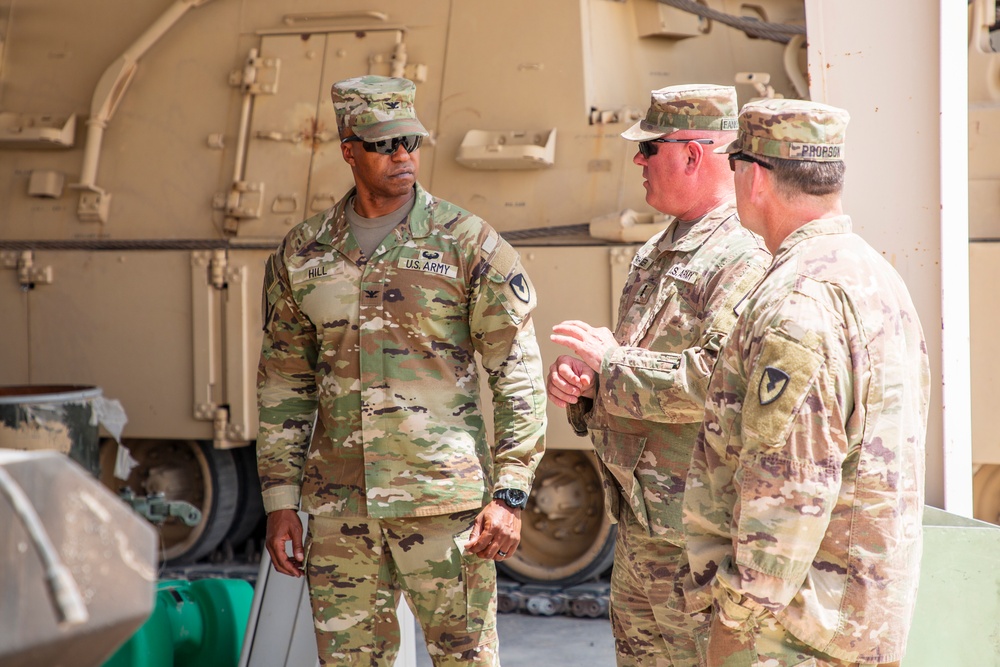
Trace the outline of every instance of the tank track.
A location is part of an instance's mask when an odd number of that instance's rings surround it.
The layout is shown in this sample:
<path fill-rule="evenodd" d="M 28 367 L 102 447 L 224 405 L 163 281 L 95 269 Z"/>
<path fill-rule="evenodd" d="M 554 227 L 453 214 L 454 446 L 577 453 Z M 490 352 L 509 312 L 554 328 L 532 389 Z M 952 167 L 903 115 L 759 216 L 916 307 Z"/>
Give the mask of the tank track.
<path fill-rule="evenodd" d="M 503 613 L 523 613 L 538 616 L 565 615 L 580 618 L 608 618 L 610 584 L 603 580 L 579 584 L 563 588 L 557 585 L 522 584 L 501 578 L 498 582 L 498 612 Z"/>

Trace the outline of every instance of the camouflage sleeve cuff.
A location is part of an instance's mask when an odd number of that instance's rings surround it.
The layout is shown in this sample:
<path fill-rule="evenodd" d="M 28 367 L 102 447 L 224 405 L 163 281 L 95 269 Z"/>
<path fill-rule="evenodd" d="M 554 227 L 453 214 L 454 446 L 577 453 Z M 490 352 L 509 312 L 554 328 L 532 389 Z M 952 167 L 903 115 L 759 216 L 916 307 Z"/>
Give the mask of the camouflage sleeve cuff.
<path fill-rule="evenodd" d="M 268 488 L 262 491 L 264 509 L 266 513 L 287 509 L 299 510 L 301 489 L 297 486 L 291 485 L 282 485 Z"/>
<path fill-rule="evenodd" d="M 709 374 L 696 359 L 701 351 L 696 348 L 683 354 L 658 352 L 632 347 L 620 347 L 609 352 L 602 361 L 600 392 L 602 403 L 610 415 L 660 423 L 692 423 L 701 421 L 704 411 L 704 391 L 702 387 Z"/>
<path fill-rule="evenodd" d="M 593 399 L 584 397 L 580 397 L 577 403 L 567 405 L 566 409 L 567 419 L 575 434 L 579 436 L 584 436 L 588 435 L 588 427 L 586 418 L 593 408 Z"/>
<path fill-rule="evenodd" d="M 511 465 L 505 465 L 499 469 L 496 477 L 496 481 L 492 489 L 491 494 L 501 489 L 515 489 L 520 490 L 526 493 L 530 493 L 534 475 L 532 470 L 523 466 Z"/>

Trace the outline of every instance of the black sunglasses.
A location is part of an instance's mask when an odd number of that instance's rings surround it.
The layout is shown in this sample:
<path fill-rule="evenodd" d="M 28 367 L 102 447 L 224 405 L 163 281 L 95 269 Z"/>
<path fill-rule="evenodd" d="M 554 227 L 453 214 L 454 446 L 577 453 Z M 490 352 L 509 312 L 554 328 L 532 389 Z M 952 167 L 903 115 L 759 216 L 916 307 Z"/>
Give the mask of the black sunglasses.
<path fill-rule="evenodd" d="M 351 135 L 341 140 L 341 143 L 352 142 L 361 142 L 365 151 L 371 153 L 377 153 L 383 155 L 393 155 L 401 145 L 407 153 L 412 153 L 420 147 L 423 137 L 419 135 L 407 135 L 371 142 L 367 141 L 356 135 Z"/>
<path fill-rule="evenodd" d="M 704 145 L 709 145 L 714 144 L 714 140 L 708 139 L 679 139 L 659 138 L 651 140 L 639 142 L 638 149 L 642 156 L 647 159 L 657 154 L 657 147 L 653 144 L 662 143 L 696 143 Z"/>
<path fill-rule="evenodd" d="M 747 162 L 757 164 L 766 169 L 773 170 L 774 166 L 751 156 L 741 152 L 729 154 L 728 158 L 730 169 L 735 173 L 735 162 L 738 160 Z"/>

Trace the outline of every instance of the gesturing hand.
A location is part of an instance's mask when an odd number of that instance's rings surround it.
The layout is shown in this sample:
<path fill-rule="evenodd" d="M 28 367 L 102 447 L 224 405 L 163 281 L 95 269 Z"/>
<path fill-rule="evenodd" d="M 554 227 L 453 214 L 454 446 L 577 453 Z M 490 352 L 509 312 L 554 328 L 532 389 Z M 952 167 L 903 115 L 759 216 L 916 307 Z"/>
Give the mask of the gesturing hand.
<path fill-rule="evenodd" d="M 573 352 L 595 372 L 600 372 L 602 361 L 609 350 L 619 347 L 612 332 L 604 327 L 594 327 L 582 321 L 568 320 L 554 326 L 550 340 L 569 349 Z"/>
<path fill-rule="evenodd" d="M 560 355 L 550 367 L 546 384 L 549 398 L 559 407 L 564 408 L 569 404 L 577 403 L 580 396 L 594 398 L 596 372 L 588 366 L 581 360 L 569 355 Z"/>

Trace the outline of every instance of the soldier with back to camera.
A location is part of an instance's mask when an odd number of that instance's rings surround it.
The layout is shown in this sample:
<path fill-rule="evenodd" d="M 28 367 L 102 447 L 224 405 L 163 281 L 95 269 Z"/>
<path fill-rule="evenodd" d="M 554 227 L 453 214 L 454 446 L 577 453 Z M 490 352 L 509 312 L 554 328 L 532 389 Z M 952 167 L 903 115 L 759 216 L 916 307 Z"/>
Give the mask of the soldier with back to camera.
<path fill-rule="evenodd" d="M 277 572 L 308 579 L 321 664 L 392 665 L 400 644 L 395 610 L 402 591 L 421 624 L 434 665 L 498 665 L 495 562 L 511 556 L 520 542 L 520 517 L 542 449 L 545 424 L 543 374 L 531 318 L 536 296 L 515 250 L 481 219 L 426 192 L 417 182 L 420 142 L 428 134 L 414 113 L 414 83 L 404 79 L 367 76 L 337 82 L 332 93 L 344 159 L 352 170 L 356 186 L 336 206 L 294 227 L 267 263 L 264 290 L 264 337 L 259 372 L 260 427 L 258 461 L 267 518 L 266 545 Z M 495 443 L 491 451 L 480 412 L 477 352 L 488 375 L 495 415 Z M 310 515 L 308 543 L 303 548 L 299 508 Z"/>
<path fill-rule="evenodd" d="M 732 308 L 760 280 L 770 259 L 760 239 L 741 226 L 736 216 L 732 176 L 724 156 L 713 153 L 711 148 L 735 139 L 737 105 L 735 89 L 731 86 L 681 85 L 653 91 L 648 115 L 621 136 L 639 144 L 633 161 L 642 168 L 647 203 L 677 219 L 636 253 L 620 306 L 619 320 L 615 332 L 573 320 L 555 326 L 552 340 L 569 348 L 578 356 L 561 355 L 548 370 L 549 395 L 558 406 L 567 406 L 571 423 L 580 435 L 590 434 L 601 463 L 609 514 L 618 524 L 611 588 L 611 615 L 619 667 L 697 667 L 699 659 L 694 630 L 708 621 L 707 613 L 686 614 L 682 585 L 687 573 L 680 508 L 690 455 L 702 420 L 705 391 L 718 354 L 736 319 Z"/>
<path fill-rule="evenodd" d="M 691 609 L 715 607 L 708 646 L 708 667 L 753 665 L 847 667 L 900 664 L 915 603 L 921 548 L 925 438 L 929 389 L 928 355 L 917 314 L 901 277 L 881 255 L 851 231 L 851 220 L 841 208 L 847 111 L 799 100 L 769 100 L 747 104 L 740 113 L 738 139 L 725 148 L 735 173 L 737 203 L 742 224 L 762 235 L 775 260 L 758 288 L 740 306 L 739 318 L 709 385 L 704 424 L 693 456 L 684 499 L 684 518 L 691 571 L 688 594 Z"/>

